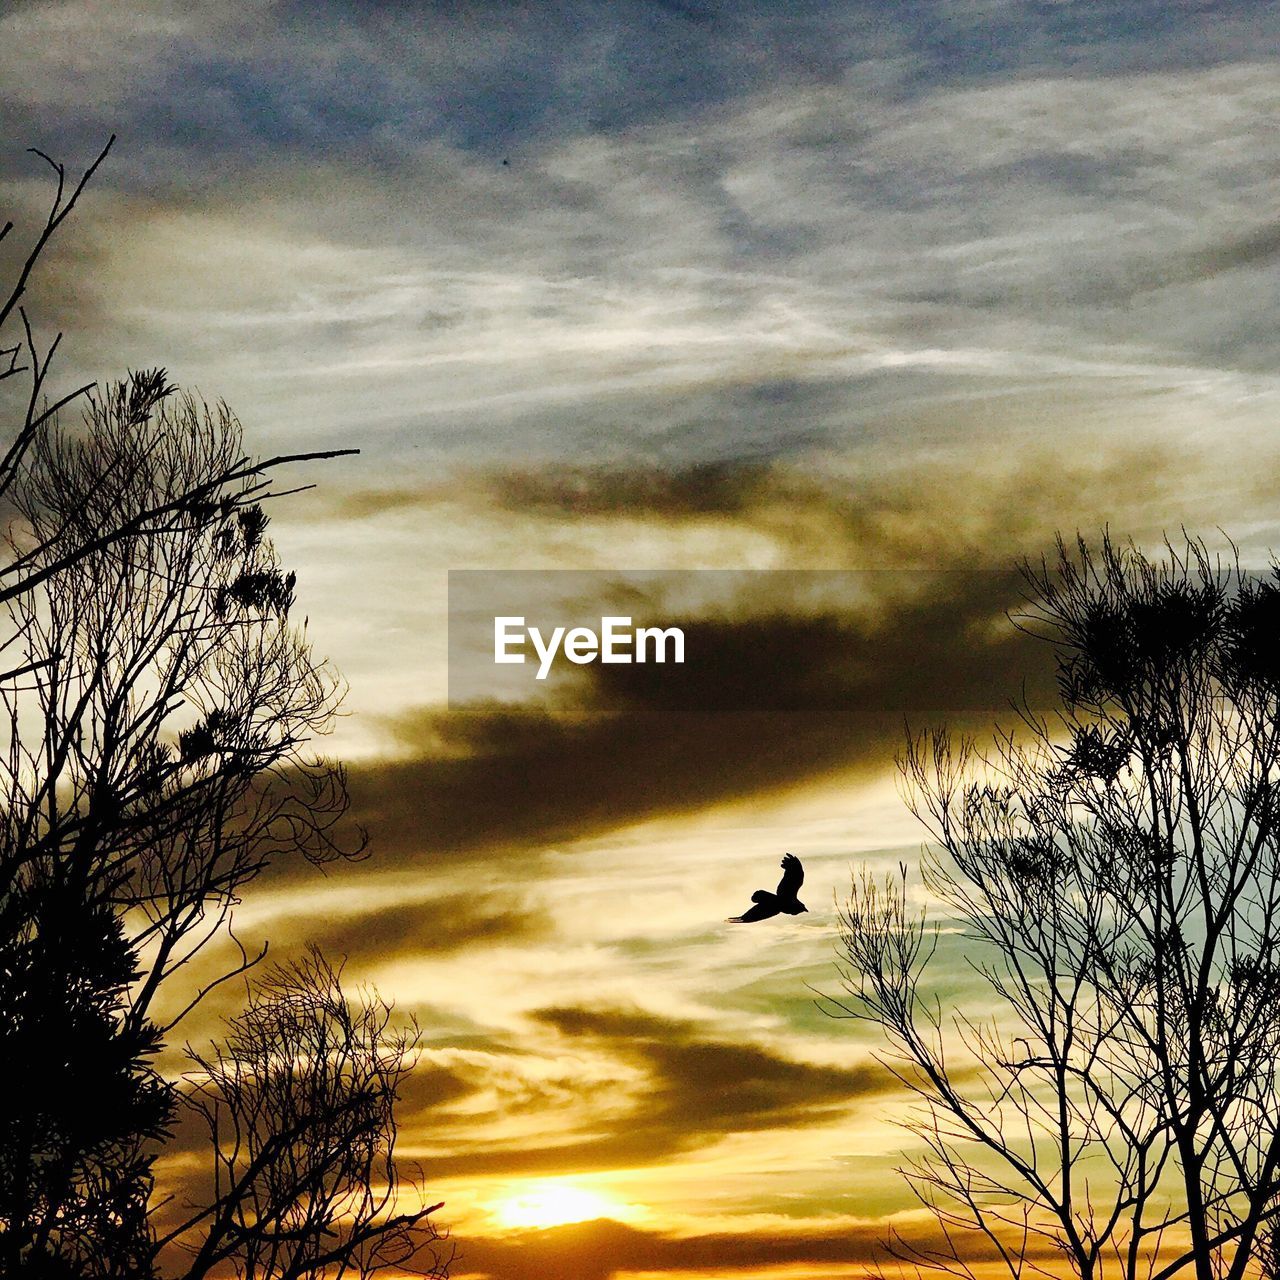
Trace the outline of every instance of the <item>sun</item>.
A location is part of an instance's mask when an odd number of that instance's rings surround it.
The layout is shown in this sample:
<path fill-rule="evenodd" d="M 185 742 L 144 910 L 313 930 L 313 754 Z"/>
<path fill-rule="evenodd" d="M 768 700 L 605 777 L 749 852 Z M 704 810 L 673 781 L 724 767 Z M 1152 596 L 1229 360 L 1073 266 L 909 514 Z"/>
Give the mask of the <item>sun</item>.
<path fill-rule="evenodd" d="M 547 1228 L 606 1217 L 617 1218 L 627 1216 L 629 1207 L 608 1196 L 567 1181 L 550 1179 L 526 1184 L 518 1193 L 500 1201 L 494 1207 L 494 1216 L 501 1226 L 509 1228 Z"/>

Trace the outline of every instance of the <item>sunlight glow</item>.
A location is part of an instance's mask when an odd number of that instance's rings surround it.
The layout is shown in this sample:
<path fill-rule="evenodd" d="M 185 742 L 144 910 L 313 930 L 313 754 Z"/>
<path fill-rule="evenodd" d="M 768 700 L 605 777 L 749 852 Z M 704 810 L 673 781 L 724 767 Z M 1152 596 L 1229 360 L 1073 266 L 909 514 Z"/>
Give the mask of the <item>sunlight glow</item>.
<path fill-rule="evenodd" d="M 606 1217 L 617 1219 L 629 1216 L 628 1206 L 610 1197 L 568 1182 L 547 1180 L 528 1184 L 519 1192 L 499 1202 L 494 1209 L 494 1216 L 500 1225 L 507 1228 L 546 1228 Z"/>

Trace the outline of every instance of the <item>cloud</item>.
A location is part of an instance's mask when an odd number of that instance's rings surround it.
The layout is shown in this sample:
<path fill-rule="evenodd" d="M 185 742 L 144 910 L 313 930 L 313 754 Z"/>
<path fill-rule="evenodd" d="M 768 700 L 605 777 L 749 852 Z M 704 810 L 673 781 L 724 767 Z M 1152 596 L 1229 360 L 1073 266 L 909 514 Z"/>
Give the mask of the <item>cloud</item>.
<path fill-rule="evenodd" d="M 1138 538 L 1161 538 L 1169 506 L 1176 503 L 1193 524 L 1197 509 L 1182 496 L 1192 481 L 1220 483 L 1227 478 L 1221 460 L 1189 441 L 1177 455 L 1141 440 L 1115 440 L 1095 455 L 1069 443 L 1055 447 L 1040 441 L 1003 458 L 983 456 L 960 476 L 949 460 L 882 458 L 874 469 L 859 465 L 858 455 L 837 451 L 784 459 L 739 458 L 687 465 L 541 465 L 464 473 L 450 492 L 454 499 L 470 490 L 481 505 L 529 521 L 595 520 L 674 525 L 710 520 L 756 530 L 774 539 L 787 563 L 817 567 L 974 569 L 1010 567 L 1019 557 L 1049 549 L 1056 535 L 1113 524 Z M 407 491 L 391 489 L 385 507 L 392 511 L 409 503 Z M 427 486 L 419 499 L 425 511 L 441 501 L 442 491 Z M 365 514 L 379 508 L 375 493 L 355 497 Z M 1212 488 L 1200 508 L 1204 518 L 1217 509 Z M 1269 490 L 1270 478 L 1258 484 L 1257 499 Z"/>
<path fill-rule="evenodd" d="M 535 1036 L 504 1048 L 496 1042 L 481 1056 L 451 1055 L 447 1072 L 450 1091 L 439 1100 L 432 1097 L 433 1079 L 413 1083 L 412 1096 L 428 1105 L 413 1116 L 413 1132 L 428 1135 L 429 1148 L 423 1155 L 431 1179 L 582 1172 L 650 1166 L 712 1146 L 728 1135 L 814 1127 L 839 1122 L 865 1101 L 895 1092 L 897 1083 L 879 1064 L 868 1061 L 845 1067 L 804 1061 L 758 1041 L 712 1035 L 694 1022 L 630 1009 L 555 1007 L 531 1012 Z M 540 1116 L 542 1124 L 511 1130 L 511 1117 Z M 465 1106 L 455 1112 L 453 1102 L 465 1095 Z M 470 1085 L 470 1094 L 462 1095 L 457 1080 Z"/>
<path fill-rule="evenodd" d="M 674 519 L 707 516 L 743 516 L 764 502 L 780 500 L 778 469 L 763 462 L 725 460 L 665 468 L 656 466 L 625 468 L 604 466 L 506 469 L 496 474 L 480 474 L 477 479 L 483 490 L 501 509 L 557 517 L 569 514 L 584 516 L 621 515 Z"/>
<path fill-rule="evenodd" d="M 1189 445 L 1181 456 L 1162 454 L 1139 442 L 1094 458 L 1047 450 L 969 474 L 961 485 L 947 466 L 914 466 L 868 476 L 831 457 L 824 472 L 780 461 L 669 467 L 528 466 L 511 472 L 475 471 L 419 495 L 412 490 L 362 491 L 345 500 L 413 527 L 471 510 L 484 539 L 516 548 L 575 531 L 561 565 L 590 549 L 662 535 L 678 548 L 683 531 L 711 528 L 731 546 L 761 546 L 776 566 L 849 565 L 872 571 L 845 584 L 879 584 L 870 603 L 844 593 L 815 605 L 804 573 L 748 576 L 735 589 L 733 575 L 690 575 L 686 595 L 706 580 L 707 600 L 649 598 L 640 607 L 696 638 L 686 667 L 593 667 L 552 698 L 529 703 L 462 702 L 413 708 L 384 717 L 392 739 L 351 769 L 358 816 L 376 833 L 377 855 L 391 865 L 556 845 L 651 818 L 686 813 L 754 794 L 773 794 L 840 772 L 882 773 L 902 740 L 902 718 L 985 731 L 1023 687 L 1041 708 L 1053 702 L 1049 648 L 1015 632 L 1003 615 L 1022 604 L 1022 585 L 1010 568 L 1018 555 L 1051 551 L 1054 534 L 1111 527 L 1151 544 L 1162 536 L 1171 513 L 1211 533 L 1225 492 L 1245 483 L 1259 503 L 1273 481 L 1274 465 L 1256 458 L 1245 476 L 1230 457 L 1216 459 Z M 1180 504 L 1177 496 L 1194 482 L 1201 492 L 1195 504 Z M 616 613 L 605 597 L 578 603 Z M 766 581 L 777 598 L 758 598 Z"/>
<path fill-rule="evenodd" d="M 894 447 L 945 451 L 956 468 L 1052 431 L 1090 446 L 1116 422 L 1172 440 L 1191 418 L 1213 433 L 1274 417 L 1276 387 L 1251 377 L 1275 368 L 1276 302 L 1268 278 L 1276 191 L 1269 164 L 1276 77 L 1257 55 L 1275 18 L 1189 6 L 1115 5 L 1096 23 L 1033 5 L 925 5 L 924 17 L 853 3 L 784 14 L 774 5 L 696 6 L 704 21 L 650 6 L 438 6 L 428 25 L 391 5 L 365 16 L 349 6 L 201 5 L 182 19 L 140 3 L 141 37 L 101 22 L 90 4 L 29 5 L 10 18 L 11 95 L 99 103 L 100 131 L 81 138 L 77 103 L 43 105 L 53 119 L 30 139 L 71 160 L 95 150 L 113 113 L 131 122 L 67 243 L 66 267 L 32 298 L 71 334 L 66 357 L 99 372 L 163 362 L 275 432 L 316 437 L 358 430 L 382 478 L 499 457 L 685 466 L 847 448 L 877 469 Z"/>
<path fill-rule="evenodd" d="M 866 1223 L 842 1222 L 828 1226 L 800 1226 L 784 1230 L 675 1236 L 606 1219 L 537 1231 L 527 1231 L 488 1238 L 469 1238 L 458 1241 L 457 1274 L 499 1280 L 541 1280 L 550 1275 L 574 1276 L 574 1280 L 606 1280 L 630 1272 L 729 1275 L 740 1270 L 755 1277 L 762 1268 L 800 1264 L 832 1264 L 841 1268 L 832 1274 L 856 1274 L 876 1258 L 881 1228 Z"/>
<path fill-rule="evenodd" d="M 276 921 L 272 938 L 285 945 L 305 940 L 318 946 L 329 957 L 343 956 L 358 964 L 404 956 L 437 956 L 457 952 L 476 945 L 526 944 L 544 940 L 549 932 L 545 915 L 529 907 L 516 895 L 478 890 L 439 894 L 336 916 L 331 905 L 322 918 L 294 912 L 287 921 Z"/>
<path fill-rule="evenodd" d="M 119 25 L 105 20 L 96 3 L 56 2 L 9 6 L 3 25 L 4 84 L 13 103 L 27 108 L 22 122 L 71 131 L 77 116 L 97 122 L 124 115 L 150 151 L 182 157 L 187 181 L 204 179 L 197 153 L 220 158 L 228 153 L 303 155 L 357 148 L 387 164 L 427 138 L 444 138 L 458 147 L 496 155 L 568 133 L 614 130 L 712 107 L 751 91 L 775 76 L 805 79 L 833 77 L 895 39 L 868 11 L 774 19 L 769 4 L 748 4 L 744 12 L 715 3 L 654 5 L 632 0 L 611 4 L 435 4 L 426 12 L 407 4 L 200 3 L 187 6 L 180 21 L 164 6 L 140 0 Z"/>
<path fill-rule="evenodd" d="M 702 660 L 679 666 L 590 666 L 588 683 L 566 704 L 476 704 L 416 710 L 395 719 L 400 758 L 352 767 L 351 784 L 357 817 L 376 832 L 380 860 L 396 865 L 509 847 L 542 846 L 754 794 L 779 791 L 839 771 L 881 772 L 902 738 L 902 714 L 912 711 L 925 720 L 985 725 L 1025 680 L 1042 706 L 1048 681 L 1047 649 L 1005 624 L 1002 614 L 1020 601 L 1018 581 L 1007 573 L 909 575 L 915 597 L 887 600 L 879 613 L 792 615 L 782 611 L 707 618 L 670 618 L 704 647 Z"/>
<path fill-rule="evenodd" d="M 345 529 L 281 518 L 279 532 L 308 538 L 301 582 L 321 644 L 346 643 L 351 675 L 396 670 L 358 709 L 381 715 L 392 736 L 351 768 L 356 814 L 373 828 L 378 866 L 415 878 L 430 862 L 477 872 L 475 892 L 412 886 L 393 906 L 271 924 L 287 941 L 309 931 L 363 965 L 421 957 L 421 1010 L 437 973 L 460 974 L 478 945 L 553 951 L 526 883 L 543 878 L 558 849 L 650 819 L 687 818 L 724 802 L 775 798 L 818 780 L 879 777 L 902 737 L 901 712 L 980 729 L 1026 677 L 1032 699 L 1046 700 L 1045 653 L 1001 622 L 1018 597 L 1005 577 L 961 573 L 1044 548 L 1054 531 L 1111 524 L 1120 534 L 1235 520 L 1254 546 L 1271 534 L 1276 457 L 1264 442 L 1279 408 L 1274 145 L 1278 13 L 1253 3 L 842 3 L 388 3 L 44 0 L 7 6 L 0 18 L 0 95 L 9 143 L 0 167 L 27 234 L 49 191 L 22 148 L 35 143 L 75 166 L 117 130 L 121 141 L 30 293 L 38 325 L 69 330 L 60 366 L 67 383 L 158 362 L 234 405 L 256 449 L 359 443 L 364 455 L 328 487 Z M 440 1169 L 561 1171 L 678 1159 L 733 1134 L 812 1130 L 875 1096 L 871 1076 L 806 1060 L 794 1046 L 618 1008 L 620 958 L 669 996 L 671 976 L 654 958 L 600 949 L 546 963 L 601 970 L 529 995 L 554 1006 L 518 1029 L 442 1023 L 406 1094 L 409 1142 L 453 1144 Z M 448 564 L 617 564 L 677 562 L 940 570 L 862 611 L 771 600 L 682 614 L 715 657 L 675 680 L 612 668 L 536 706 L 420 705 L 432 602 L 419 599 Z M 863 1262 L 871 1229 L 680 1238 L 600 1223 L 474 1247 L 493 1275 L 605 1277 L 624 1259 L 656 1269 Z M 689 944 L 686 994 L 729 970 L 730 943 L 713 958 Z M 651 873 L 673 896 L 683 883 L 672 855 Z"/>
<path fill-rule="evenodd" d="M 479 1276 L 491 1280 L 540 1280 L 549 1275 L 573 1276 L 575 1280 L 608 1280 L 630 1274 L 723 1277 L 740 1273 L 753 1280 L 775 1267 L 780 1277 L 799 1274 L 832 1278 L 863 1276 L 888 1259 L 882 1244 L 888 1225 L 851 1218 L 771 1223 L 756 1230 L 678 1235 L 606 1219 L 541 1230 L 459 1239 L 455 1273 L 461 1277 Z M 996 1260 L 977 1232 L 955 1234 L 955 1246 L 964 1258 L 979 1265 Z M 1034 1239 L 1020 1248 L 1026 1258 L 1051 1267 L 1057 1256 L 1046 1243 Z M 921 1222 L 905 1226 L 913 1240 L 946 1248 L 935 1229 Z"/>
<path fill-rule="evenodd" d="M 1048 648 L 1015 632 L 1003 615 L 1021 604 L 1022 585 L 1010 568 L 1017 556 L 1051 551 L 1054 534 L 1111 527 L 1150 543 L 1160 538 L 1171 513 L 1211 531 L 1225 491 L 1243 482 L 1260 502 L 1272 481 L 1274 466 L 1257 458 L 1245 477 L 1230 457 L 1215 459 L 1189 445 L 1181 456 L 1154 452 L 1140 441 L 1094 458 L 1047 450 L 968 474 L 961 484 L 947 466 L 912 466 L 868 476 L 831 457 L 824 472 L 779 461 L 668 467 L 548 466 L 466 473 L 422 495 L 393 487 L 386 499 L 364 490 L 349 500 L 427 528 L 447 501 L 450 522 L 472 509 L 485 539 L 518 548 L 573 528 L 577 541 L 558 563 L 571 565 L 593 545 L 628 545 L 654 533 L 680 546 L 681 531 L 713 526 L 719 536 L 755 537 L 775 566 L 850 565 L 873 571 L 849 582 L 881 583 L 871 604 L 839 595 L 826 605 L 808 599 L 805 573 L 742 580 L 706 574 L 708 601 L 649 599 L 643 609 L 697 638 L 688 666 L 592 667 L 558 696 L 530 703 L 463 703 L 415 708 L 388 716 L 390 758 L 360 761 L 351 771 L 356 807 L 389 864 L 553 845 L 656 817 L 690 812 L 750 795 L 779 792 L 839 772 L 883 773 L 902 739 L 902 719 L 984 730 L 1024 687 L 1040 707 L 1053 700 Z M 1177 496 L 1194 482 L 1201 492 L 1196 504 L 1179 504 Z M 777 598 L 757 598 L 766 581 Z"/>
<path fill-rule="evenodd" d="M 999 77 L 1202 67 L 1253 55 L 1274 28 L 1274 17 L 1245 4 L 1203 6 L 1139 0 L 1109 4 L 1103 17 L 1015 0 L 979 6 L 936 1 L 889 12 L 869 0 L 782 8 L 770 0 L 589 4 L 448 3 L 431 6 L 339 0 L 303 5 L 274 0 L 237 4 L 208 0 L 186 6 L 180 15 L 153 0 L 133 0 L 126 21 L 113 21 L 94 0 L 48 0 L 7 6 L 2 29 L 6 95 L 47 128 L 72 129 L 77 118 L 130 124 L 154 151 L 173 138 L 186 151 L 312 152 L 352 146 L 391 153 L 437 135 L 473 149 L 518 148 L 566 134 L 613 131 L 722 109 L 772 84 L 821 85 L 874 80 L 882 91 L 908 97 Z"/>
<path fill-rule="evenodd" d="M 1051 550 L 1056 535 L 1110 528 L 1144 542 L 1158 542 L 1171 525 L 1171 511 L 1181 524 L 1207 531 L 1220 522 L 1224 495 L 1231 494 L 1246 519 L 1267 509 L 1280 457 L 1255 444 L 1248 469 L 1239 467 L 1238 457 L 1191 435 L 1176 446 L 1149 436 L 1140 422 L 1129 422 L 1092 448 L 1064 429 L 1056 443 L 1040 437 L 998 454 L 977 450 L 961 472 L 947 454 L 914 455 L 902 447 L 815 450 L 781 457 L 738 456 L 697 462 L 632 460 L 627 462 L 516 461 L 505 467 L 459 467 L 444 475 L 341 490 L 331 485 L 318 496 L 311 519 L 366 522 L 373 528 L 428 540 L 447 535 L 446 553 L 457 563 L 470 543 L 478 567 L 563 569 L 607 565 L 642 539 L 662 549 L 646 558 L 667 565 L 750 564 L 799 569 L 1008 569 L 1021 557 Z M 950 408 L 951 430 L 962 435 L 975 424 L 958 408 Z M 1100 411 L 1080 403 L 1078 427 Z M 719 555 L 707 537 L 719 535 L 725 544 Z M 502 548 L 502 556 L 484 556 L 488 544 Z"/>
<path fill-rule="evenodd" d="M 570 1045 L 584 1041 L 609 1047 L 643 1067 L 651 1082 L 642 1100 L 647 1139 L 656 1133 L 677 1147 L 689 1140 L 700 1144 L 708 1135 L 788 1128 L 828 1122 L 847 1111 L 852 1102 L 896 1091 L 896 1083 L 879 1063 L 869 1061 L 853 1067 L 832 1067 L 797 1061 L 763 1046 L 744 1041 L 708 1038 L 696 1025 L 633 1010 L 550 1008 L 534 1012 L 533 1017 L 558 1032 Z"/>

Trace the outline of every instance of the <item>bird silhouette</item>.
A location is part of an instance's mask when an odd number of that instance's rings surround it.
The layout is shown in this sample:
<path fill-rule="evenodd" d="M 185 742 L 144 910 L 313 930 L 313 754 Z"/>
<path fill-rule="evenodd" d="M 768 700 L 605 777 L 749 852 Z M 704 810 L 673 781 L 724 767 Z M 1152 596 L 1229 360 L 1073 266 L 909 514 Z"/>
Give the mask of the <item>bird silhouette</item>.
<path fill-rule="evenodd" d="M 781 913 L 796 915 L 807 912 L 807 907 L 798 900 L 798 892 L 803 882 L 804 873 L 801 861 L 794 855 L 787 852 L 780 861 L 783 873 L 775 894 L 765 890 L 757 890 L 751 896 L 754 905 L 739 916 L 727 918 L 730 923 L 748 923 L 770 918 Z"/>

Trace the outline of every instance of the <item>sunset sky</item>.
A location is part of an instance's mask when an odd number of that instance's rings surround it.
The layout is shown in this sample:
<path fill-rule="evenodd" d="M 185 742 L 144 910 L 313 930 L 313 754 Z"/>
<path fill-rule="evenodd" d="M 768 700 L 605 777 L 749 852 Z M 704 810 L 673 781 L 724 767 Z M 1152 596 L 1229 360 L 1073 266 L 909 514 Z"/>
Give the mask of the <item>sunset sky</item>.
<path fill-rule="evenodd" d="M 358 447 L 361 456 L 298 472 L 317 489 L 279 502 L 272 529 L 315 643 L 351 686 L 328 750 L 349 763 L 355 813 L 371 832 L 369 860 L 331 872 L 280 865 L 247 894 L 236 928 L 284 958 L 312 940 L 422 1024 L 425 1052 L 402 1103 L 402 1154 L 420 1162 L 459 1249 L 458 1280 L 832 1280 L 859 1275 L 891 1218 L 909 1230 L 913 1205 L 899 1177 L 902 1100 L 865 1030 L 823 1014 L 814 993 L 838 993 L 835 909 L 855 864 L 915 864 L 922 835 L 894 785 L 902 722 L 987 724 L 1020 686 L 1041 697 L 1045 656 L 1003 620 L 1018 591 L 1004 569 L 1079 529 L 1157 541 L 1165 529 L 1234 539 L 1255 565 L 1279 544 L 1280 395 L 1280 7 L 1242 1 L 778 0 L 202 3 L 10 2 L 0 7 L 0 167 L 7 213 L 28 233 L 51 193 L 34 145 L 77 169 L 119 138 L 31 293 L 40 332 L 64 331 L 61 385 L 151 366 L 233 408 L 258 453 Z M 857 599 L 813 602 L 804 574 L 709 579 L 654 606 L 717 619 L 717 680 L 770 698 L 672 700 L 661 673 L 632 681 L 597 666 L 502 701 L 447 696 L 448 570 L 871 570 Z M 790 850 L 805 860 L 807 915 L 739 928 L 728 923 Z M 935 980 L 945 1001 L 973 988 L 958 941 L 946 941 Z M 236 1001 L 233 992 L 186 1029 L 196 1043 Z"/>

